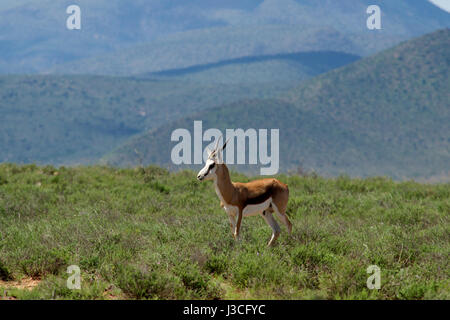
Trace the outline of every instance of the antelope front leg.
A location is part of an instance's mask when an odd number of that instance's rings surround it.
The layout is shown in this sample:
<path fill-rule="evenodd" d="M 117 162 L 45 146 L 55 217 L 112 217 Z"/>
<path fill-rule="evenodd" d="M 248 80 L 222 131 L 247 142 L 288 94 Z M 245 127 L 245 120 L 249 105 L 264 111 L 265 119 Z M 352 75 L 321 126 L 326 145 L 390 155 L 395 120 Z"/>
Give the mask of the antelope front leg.
<path fill-rule="evenodd" d="M 234 234 L 235 239 L 237 240 L 239 237 L 240 228 L 242 219 L 242 214 L 243 214 L 241 209 L 238 209 L 238 214 L 237 221 Z"/>
<path fill-rule="evenodd" d="M 234 238 L 235 238 L 235 234 L 234 234 L 235 232 L 236 224 L 234 216 L 230 215 L 228 215 L 230 223 L 230 226 L 231 232 Z"/>
<path fill-rule="evenodd" d="M 226 207 L 225 206 L 225 210 L 228 216 L 230 224 L 231 233 L 236 240 L 235 234 L 236 224 L 235 218 L 236 212 L 232 208 Z"/>

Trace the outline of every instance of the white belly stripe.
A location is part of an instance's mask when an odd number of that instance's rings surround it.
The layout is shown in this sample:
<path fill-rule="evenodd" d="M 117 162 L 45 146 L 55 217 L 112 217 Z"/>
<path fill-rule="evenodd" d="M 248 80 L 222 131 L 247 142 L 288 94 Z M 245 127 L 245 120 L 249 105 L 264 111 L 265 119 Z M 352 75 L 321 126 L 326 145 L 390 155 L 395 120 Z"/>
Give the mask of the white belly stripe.
<path fill-rule="evenodd" d="M 260 214 L 269 207 L 271 202 L 272 202 L 272 198 L 271 197 L 262 203 L 253 205 L 248 205 L 244 208 L 243 212 L 243 216 L 252 216 Z"/>

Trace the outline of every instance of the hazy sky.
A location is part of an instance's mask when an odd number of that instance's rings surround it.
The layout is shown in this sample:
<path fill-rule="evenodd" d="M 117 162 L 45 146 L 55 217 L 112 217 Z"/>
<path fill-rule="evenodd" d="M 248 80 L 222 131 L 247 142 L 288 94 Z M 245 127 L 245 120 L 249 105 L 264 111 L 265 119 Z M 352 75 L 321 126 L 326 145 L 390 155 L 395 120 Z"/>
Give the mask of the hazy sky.
<path fill-rule="evenodd" d="M 450 12 L 450 0 L 428 0 L 431 2 L 435 4 L 448 12 Z"/>

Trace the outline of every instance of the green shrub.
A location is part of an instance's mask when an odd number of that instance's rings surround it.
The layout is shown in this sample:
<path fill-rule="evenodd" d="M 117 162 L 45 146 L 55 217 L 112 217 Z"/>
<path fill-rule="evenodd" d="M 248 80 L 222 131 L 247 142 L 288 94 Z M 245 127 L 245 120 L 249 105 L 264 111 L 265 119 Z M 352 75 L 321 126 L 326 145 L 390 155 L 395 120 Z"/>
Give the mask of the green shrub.
<path fill-rule="evenodd" d="M 229 265 L 228 259 L 225 255 L 221 254 L 222 255 L 214 255 L 210 257 L 209 257 L 204 266 L 205 270 L 210 273 L 213 273 L 219 275 L 225 273 L 227 269 L 228 271 Z"/>
<path fill-rule="evenodd" d="M 134 267 L 126 265 L 124 266 L 116 266 L 116 278 L 117 284 L 124 292 L 137 299 L 180 299 L 185 297 L 185 290 L 180 279 L 172 274 L 159 271 L 161 270 L 139 270 Z"/>
<path fill-rule="evenodd" d="M 7 280 L 12 280 L 12 275 L 6 265 L 0 259 L 0 280 L 9 281 Z"/>

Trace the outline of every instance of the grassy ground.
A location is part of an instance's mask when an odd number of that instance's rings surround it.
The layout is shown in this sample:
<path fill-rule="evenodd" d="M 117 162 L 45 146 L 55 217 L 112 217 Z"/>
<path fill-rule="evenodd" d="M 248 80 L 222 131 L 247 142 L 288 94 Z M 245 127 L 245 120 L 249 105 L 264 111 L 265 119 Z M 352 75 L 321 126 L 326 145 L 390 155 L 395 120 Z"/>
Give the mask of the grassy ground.
<path fill-rule="evenodd" d="M 260 217 L 244 218 L 239 242 L 234 241 L 230 232 L 228 221 L 210 182 L 196 182 L 194 172 L 186 171 L 170 174 L 161 168 L 117 169 L 102 167 L 58 168 L 2 164 L 0 168 L 0 297 L 59 299 L 253 299 L 450 299 L 449 263 L 450 243 L 450 184 L 426 185 L 411 182 L 397 183 L 385 178 L 351 179 L 345 177 L 326 179 L 314 176 L 278 176 L 290 187 L 289 215 L 293 224 L 293 235 L 289 237 L 284 229 L 275 248 L 265 248 L 271 230 Z M 69 290 L 66 285 L 68 266 L 74 264 L 81 268 L 82 290 Z M 368 266 L 374 264 L 381 268 L 381 290 L 369 290 L 366 286 Z M 41 281 L 31 290 L 14 288 L 9 284 L 29 278 Z M 234 181 L 248 181 L 247 177 L 233 173 Z"/>

